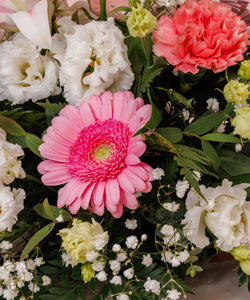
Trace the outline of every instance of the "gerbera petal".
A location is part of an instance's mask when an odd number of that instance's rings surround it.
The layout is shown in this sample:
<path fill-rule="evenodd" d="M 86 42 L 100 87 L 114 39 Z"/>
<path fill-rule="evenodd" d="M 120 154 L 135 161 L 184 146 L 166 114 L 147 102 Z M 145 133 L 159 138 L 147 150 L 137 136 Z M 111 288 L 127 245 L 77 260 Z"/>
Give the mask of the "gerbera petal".
<path fill-rule="evenodd" d="M 142 126 L 145 125 L 150 118 L 152 110 L 151 105 L 145 105 L 143 106 L 136 111 L 137 115 L 141 118 L 141 122 Z"/>
<path fill-rule="evenodd" d="M 135 210 L 133 209 L 137 209 L 138 205 L 138 201 L 134 193 L 129 193 L 125 191 L 121 191 L 121 201 L 123 204 L 125 206 L 130 209 Z"/>
<path fill-rule="evenodd" d="M 81 117 L 79 113 L 79 110 L 75 107 L 71 105 L 67 105 L 60 111 L 60 115 L 65 117 L 71 121 L 75 122 L 74 123 L 74 126 L 77 130 L 79 133 L 84 127 L 84 125 L 82 121 Z"/>
<path fill-rule="evenodd" d="M 37 168 L 38 168 L 38 171 L 42 174 L 44 174 L 50 171 L 61 170 L 65 169 L 64 170 L 64 172 L 68 172 L 67 164 L 63 163 L 59 163 L 55 161 L 49 160 L 45 160 L 40 163 Z"/>
<path fill-rule="evenodd" d="M 135 192 L 134 186 L 133 185 L 128 178 L 122 171 L 117 177 L 117 179 L 119 183 L 119 184 L 123 190 L 133 193 Z"/>
<path fill-rule="evenodd" d="M 94 119 L 102 120 L 102 103 L 99 97 L 95 95 L 92 95 L 89 99 L 88 103 L 90 107 L 94 117 L 96 118 Z"/>
<path fill-rule="evenodd" d="M 39 145 L 39 150 L 42 156 L 48 159 L 49 159 L 60 162 L 68 162 L 68 158 L 69 158 L 67 154 L 60 153 L 55 150 L 57 149 L 51 149 L 46 143 Z"/>
<path fill-rule="evenodd" d="M 55 130 L 53 126 L 50 126 L 47 130 L 46 134 L 45 134 L 42 139 L 45 143 L 47 138 L 48 138 L 48 142 L 50 140 L 58 141 L 57 142 L 61 144 L 66 145 L 69 147 L 71 147 L 72 146 L 74 141 L 72 139 L 70 140 L 66 139 L 65 137 L 58 134 Z"/>
<path fill-rule="evenodd" d="M 57 170 L 51 171 L 45 174 L 41 177 L 42 182 L 46 185 L 51 186 L 63 184 L 67 182 L 71 179 L 72 175 L 68 172 L 67 171 L 66 173 L 64 168 L 60 170 Z"/>
<path fill-rule="evenodd" d="M 129 103 L 126 108 L 126 109 L 121 116 L 120 119 L 122 121 L 125 123 L 128 123 L 133 114 L 135 113 L 136 109 L 136 103 L 134 102 L 129 101 Z"/>
<path fill-rule="evenodd" d="M 104 205 L 108 211 L 112 212 L 110 213 L 115 213 L 116 211 L 116 205 L 114 205 L 111 201 L 107 201 L 106 196 L 104 200 Z"/>
<path fill-rule="evenodd" d="M 120 218 L 123 212 L 123 205 L 121 203 L 117 203 L 119 204 L 116 206 L 116 211 L 115 212 L 111 212 L 112 216 L 115 218 Z"/>
<path fill-rule="evenodd" d="M 106 183 L 105 191 L 106 197 L 106 201 L 110 201 L 113 205 L 117 205 L 119 203 L 120 199 L 120 190 L 119 185 L 117 179 L 109 179 Z"/>
<path fill-rule="evenodd" d="M 153 168 L 145 163 L 143 162 L 141 162 L 140 165 L 142 167 L 145 169 L 149 176 L 148 181 L 152 181 L 154 180 L 153 175 Z"/>
<path fill-rule="evenodd" d="M 89 205 L 90 200 L 92 195 L 93 190 L 96 184 L 95 182 L 93 183 L 86 188 L 81 196 L 81 205 L 83 209 L 87 209 Z"/>
<path fill-rule="evenodd" d="M 133 154 L 134 153 L 129 153 L 126 157 L 124 161 L 126 165 L 136 165 L 140 163 L 140 160 L 137 155 Z"/>
<path fill-rule="evenodd" d="M 107 92 L 101 95 L 101 99 L 103 104 L 102 114 L 102 118 L 103 120 L 107 120 L 111 118 L 112 118 L 112 113 L 113 115 L 112 108 L 112 104 L 111 99 L 113 99 L 113 96 L 111 92 Z"/>
<path fill-rule="evenodd" d="M 69 209 L 72 214 L 76 214 L 79 210 L 81 206 L 81 200 L 78 198 L 76 198 L 73 203 L 70 204 Z"/>
<path fill-rule="evenodd" d="M 138 165 L 135 166 L 131 165 L 126 167 L 135 174 L 139 176 L 143 181 L 147 181 L 149 176 L 148 177 L 148 172 L 146 172 L 146 170 L 142 167 Z"/>
<path fill-rule="evenodd" d="M 94 206 L 98 206 L 102 205 L 103 201 L 103 197 L 106 183 L 104 182 L 106 181 L 99 181 L 95 187 L 95 189 L 93 191 L 92 197 L 93 203 L 96 205 Z"/>
<path fill-rule="evenodd" d="M 132 153 L 135 154 L 139 157 L 145 152 L 146 148 L 146 144 L 143 142 L 131 142 L 128 147 L 128 153 Z"/>
<path fill-rule="evenodd" d="M 91 207 L 88 208 L 94 213 L 100 216 L 104 214 L 104 201 L 101 206 L 96 206 L 91 199 Z"/>
<path fill-rule="evenodd" d="M 122 92 L 118 92 L 114 95 L 117 95 L 117 97 L 115 97 L 115 99 L 113 103 L 113 119 L 120 120 L 121 117 L 124 112 L 126 105 L 126 96 Z"/>
<path fill-rule="evenodd" d="M 127 176 L 125 177 L 129 178 L 133 185 L 136 191 L 142 191 L 146 188 L 146 184 L 145 183 L 142 179 L 127 168 L 126 167 L 123 171 L 123 173 Z"/>
<path fill-rule="evenodd" d="M 63 117 L 59 116 L 60 117 L 55 117 L 52 121 L 52 123 L 53 127 L 57 134 L 58 134 L 63 137 L 69 141 L 73 141 L 77 139 L 79 132 L 75 130 L 73 123 L 74 122 L 69 123 L 71 122 L 67 119 Z"/>
<path fill-rule="evenodd" d="M 142 126 L 140 120 L 136 114 L 132 116 L 130 120 L 129 120 L 127 124 L 128 124 L 129 128 L 132 133 L 133 134 L 137 132 L 138 130 L 142 128 Z"/>
<path fill-rule="evenodd" d="M 143 191 L 145 193 L 147 193 L 151 191 L 152 187 L 152 185 L 150 181 L 147 181 L 146 183 L 145 181 L 146 187 Z"/>
<path fill-rule="evenodd" d="M 95 123 L 95 119 L 89 106 L 87 102 L 84 101 L 83 100 L 79 106 L 81 117 L 83 122 L 86 127 L 91 125 Z"/>

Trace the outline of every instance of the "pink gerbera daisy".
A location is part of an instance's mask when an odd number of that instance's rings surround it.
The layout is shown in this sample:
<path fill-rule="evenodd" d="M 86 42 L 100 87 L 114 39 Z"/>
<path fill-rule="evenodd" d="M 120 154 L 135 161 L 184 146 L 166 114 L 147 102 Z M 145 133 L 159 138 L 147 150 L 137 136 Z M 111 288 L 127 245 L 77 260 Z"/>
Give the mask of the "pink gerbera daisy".
<path fill-rule="evenodd" d="M 134 98 L 132 92 L 118 92 L 114 94 L 106 92 L 99 96 L 92 95 L 88 102 L 84 101 L 77 107 L 69 105 L 62 109 L 59 116 L 55 117 L 43 138 L 44 143 L 39 148 L 42 156 L 48 159 L 39 164 L 38 169 L 42 175 L 42 180 L 45 185 L 58 185 L 68 183 L 58 191 L 58 207 L 68 206 L 72 214 L 77 213 L 80 208 L 89 209 L 101 216 L 104 212 L 104 206 L 116 219 L 122 215 L 124 205 L 130 209 L 136 209 L 138 205 L 135 192 L 147 192 L 151 191 L 152 167 L 140 161 L 139 157 L 143 154 L 146 148 L 143 135 L 133 136 L 138 130 L 144 126 L 150 117 L 151 111 L 151 105 L 144 105 L 142 98 Z"/>

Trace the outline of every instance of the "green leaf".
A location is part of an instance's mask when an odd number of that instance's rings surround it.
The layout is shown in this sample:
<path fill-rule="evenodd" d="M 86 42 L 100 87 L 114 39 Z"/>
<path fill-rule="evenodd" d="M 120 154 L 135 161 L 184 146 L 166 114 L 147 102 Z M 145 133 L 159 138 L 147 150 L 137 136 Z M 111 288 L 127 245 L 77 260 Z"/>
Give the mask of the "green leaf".
<path fill-rule="evenodd" d="M 88 285 L 92 292 L 95 292 L 96 288 L 96 280 L 93 278 L 89 283 L 88 281 Z"/>
<path fill-rule="evenodd" d="M 165 59 L 157 57 L 155 59 L 154 57 L 154 62 L 152 66 L 144 69 L 143 74 L 138 78 L 140 79 L 139 82 L 137 89 L 136 95 L 139 97 L 143 95 L 142 94 L 146 92 L 146 90 L 150 85 L 150 84 L 154 79 L 157 76 L 168 66 L 168 64 Z"/>
<path fill-rule="evenodd" d="M 43 201 L 43 207 L 46 215 L 52 220 L 53 220 L 55 219 L 51 209 L 47 198 Z"/>
<path fill-rule="evenodd" d="M 220 166 L 220 159 L 217 153 L 208 141 L 201 141 L 202 148 L 204 152 L 205 155 L 209 158 L 212 163 L 215 170 L 218 171 L 218 170 Z"/>
<path fill-rule="evenodd" d="M 0 127 L 2 127 L 5 131 L 11 135 L 16 136 L 25 136 L 26 134 L 25 130 L 15 121 L 7 117 L 0 115 Z"/>
<path fill-rule="evenodd" d="M 52 215 L 48 215 L 44 208 L 43 204 L 42 203 L 36 204 L 33 208 L 37 214 L 46 219 L 54 221 L 59 215 L 62 215 L 63 218 L 65 223 L 66 222 L 69 221 L 71 217 L 70 213 L 63 209 L 59 208 L 55 206 L 50 205 L 50 209 L 52 213 Z"/>
<path fill-rule="evenodd" d="M 222 169 L 227 172 L 230 176 L 236 176 L 250 173 L 250 157 L 247 156 L 239 152 L 236 152 L 228 150 L 223 150 L 219 152 L 219 154 L 221 162 L 221 169 Z"/>
<path fill-rule="evenodd" d="M 80 300 L 83 299 L 84 295 L 84 285 L 82 282 L 77 288 L 77 295 Z"/>
<path fill-rule="evenodd" d="M 27 148 L 26 142 L 25 140 L 25 136 L 18 136 L 8 135 L 7 138 L 8 141 L 14 144 L 18 144 L 23 148 Z"/>
<path fill-rule="evenodd" d="M 241 143 L 241 140 L 231 135 L 224 134 L 220 133 L 210 133 L 201 137 L 202 140 L 214 141 L 219 142 L 238 143 Z"/>
<path fill-rule="evenodd" d="M 217 113 L 212 113 L 198 119 L 189 125 L 185 128 L 183 134 L 186 132 L 195 135 L 201 135 L 206 133 L 213 129 L 215 125 L 221 118 L 223 114 L 223 112 L 215 112 Z"/>
<path fill-rule="evenodd" d="M 142 38 L 138 37 L 137 36 L 134 40 L 134 48 L 136 53 L 139 60 L 145 67 L 149 67 L 153 65 L 152 45 L 152 40 L 150 35 L 146 35 L 148 36 Z"/>
<path fill-rule="evenodd" d="M 150 129 L 155 129 L 160 123 L 162 119 L 162 112 L 160 108 L 152 101 L 150 93 L 148 88 L 148 97 L 149 97 L 152 108 L 152 111 L 151 116 L 149 120 L 144 127 L 139 130 L 135 135 L 138 135 L 146 132 Z"/>
<path fill-rule="evenodd" d="M 38 147 L 42 144 L 42 140 L 37 136 L 31 133 L 27 133 L 25 137 L 25 141 L 27 146 L 32 152 L 38 156 L 38 157 L 43 158 L 41 155 L 39 149 L 38 151 Z"/>
<path fill-rule="evenodd" d="M 239 282 L 238 283 L 239 287 L 240 287 L 246 282 L 248 278 L 247 274 L 243 273 L 243 275 L 239 278 Z"/>
<path fill-rule="evenodd" d="M 162 128 L 158 128 L 156 131 L 160 134 L 167 140 L 172 143 L 177 143 L 182 140 L 183 136 L 182 133 L 180 129 L 176 127 L 166 127 Z"/>
<path fill-rule="evenodd" d="M 102 290 L 101 289 L 101 293 L 103 297 L 103 299 L 106 299 L 109 295 L 110 290 L 108 286 L 104 286 Z"/>
<path fill-rule="evenodd" d="M 32 251 L 34 247 L 42 241 L 53 229 L 55 225 L 55 223 L 50 223 L 41 229 L 37 232 L 35 234 L 28 242 L 23 250 L 20 259 L 21 257 L 21 261 L 22 260 Z"/>

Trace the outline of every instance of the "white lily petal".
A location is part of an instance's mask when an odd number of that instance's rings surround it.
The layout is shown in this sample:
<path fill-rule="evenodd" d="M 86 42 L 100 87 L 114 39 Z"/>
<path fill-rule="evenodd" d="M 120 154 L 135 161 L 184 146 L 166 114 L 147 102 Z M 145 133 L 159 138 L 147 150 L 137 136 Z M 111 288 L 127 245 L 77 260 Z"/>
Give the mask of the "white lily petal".
<path fill-rule="evenodd" d="M 40 47 L 47 49 L 51 49 L 51 36 L 49 23 L 48 10 L 48 5 L 47 0 L 42 0 L 36 4 L 30 11 L 20 12 L 15 13 L 10 16 L 18 28 L 27 38 Z"/>

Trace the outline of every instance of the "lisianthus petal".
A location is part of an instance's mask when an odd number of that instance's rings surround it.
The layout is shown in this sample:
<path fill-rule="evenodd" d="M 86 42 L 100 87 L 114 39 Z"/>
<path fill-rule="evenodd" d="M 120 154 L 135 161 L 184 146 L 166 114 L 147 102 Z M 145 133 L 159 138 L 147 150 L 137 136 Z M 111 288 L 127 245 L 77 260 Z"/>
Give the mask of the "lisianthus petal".
<path fill-rule="evenodd" d="M 103 197 L 106 183 L 104 182 L 106 181 L 99 181 L 96 186 L 94 190 L 93 191 L 92 198 L 93 202 L 95 205 L 96 206 L 100 206 L 103 202 Z"/>
<path fill-rule="evenodd" d="M 111 213 L 114 218 L 120 218 L 123 212 L 123 205 L 121 203 L 117 203 L 119 204 L 116 206 L 116 211 Z"/>
<path fill-rule="evenodd" d="M 81 117 L 83 122 L 86 127 L 91 125 L 95 123 L 95 119 L 89 106 L 87 102 L 84 101 L 83 100 L 79 106 Z"/>
<path fill-rule="evenodd" d="M 69 209 L 72 214 L 76 214 L 79 210 L 81 206 L 81 202 L 80 199 L 76 198 L 74 202 L 69 206 Z"/>
<path fill-rule="evenodd" d="M 134 186 L 133 185 L 128 178 L 122 171 L 117 177 L 119 183 L 123 190 L 133 193 L 135 192 Z"/>
<path fill-rule="evenodd" d="M 140 160 L 137 155 L 133 154 L 134 153 L 129 153 L 126 157 L 124 161 L 126 163 L 124 164 L 131 165 L 136 165 L 140 163 Z"/>
<path fill-rule="evenodd" d="M 121 191 L 121 201 L 127 208 L 132 209 L 132 210 L 137 209 L 138 205 L 138 201 L 134 193 L 129 193 L 125 191 Z"/>
<path fill-rule="evenodd" d="M 106 200 L 112 202 L 112 204 L 117 205 L 119 203 L 120 199 L 120 190 L 119 185 L 117 181 L 117 179 L 109 179 L 106 183 L 105 194 L 106 192 Z"/>
<path fill-rule="evenodd" d="M 71 178 L 71 174 L 69 172 L 65 172 L 65 168 L 58 170 L 51 171 L 43 175 L 41 179 L 44 184 L 50 186 L 58 185 L 66 183 Z"/>
<path fill-rule="evenodd" d="M 81 203 L 82 203 L 81 205 L 83 209 L 87 209 L 89 205 L 93 190 L 96 184 L 97 183 L 93 183 L 87 187 L 81 196 Z"/>
<path fill-rule="evenodd" d="M 139 157 L 145 152 L 146 148 L 146 144 L 143 142 L 133 142 L 129 144 L 128 148 L 128 152 L 131 153 L 135 154 Z"/>
<path fill-rule="evenodd" d="M 145 183 L 142 179 L 127 168 L 123 170 L 123 173 L 127 176 L 125 177 L 129 178 L 133 185 L 136 191 L 142 191 L 146 188 L 146 184 Z"/>

